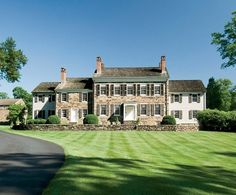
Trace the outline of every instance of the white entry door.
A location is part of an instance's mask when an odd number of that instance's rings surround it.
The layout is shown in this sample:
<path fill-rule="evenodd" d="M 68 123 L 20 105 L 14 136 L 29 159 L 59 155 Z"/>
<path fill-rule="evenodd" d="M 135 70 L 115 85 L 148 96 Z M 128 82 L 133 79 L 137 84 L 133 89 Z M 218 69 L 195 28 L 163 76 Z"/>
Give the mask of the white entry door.
<path fill-rule="evenodd" d="M 76 109 L 71 109 L 71 117 L 70 122 L 78 122 L 78 110 Z"/>
<path fill-rule="evenodd" d="M 135 118 L 135 106 L 133 105 L 125 105 L 125 114 L 124 112 L 125 115 L 124 120 L 128 121 L 132 121 L 135 120 L 136 116 Z"/>

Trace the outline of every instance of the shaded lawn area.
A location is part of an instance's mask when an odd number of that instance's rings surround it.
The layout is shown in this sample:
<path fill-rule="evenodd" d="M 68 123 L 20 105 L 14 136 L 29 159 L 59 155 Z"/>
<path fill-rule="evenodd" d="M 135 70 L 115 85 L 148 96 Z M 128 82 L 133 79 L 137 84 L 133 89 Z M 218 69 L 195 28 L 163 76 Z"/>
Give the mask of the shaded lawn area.
<path fill-rule="evenodd" d="M 77 132 L 69 131 L 18 131 L 6 130 L 9 132 L 35 137 L 54 142 L 64 147 L 66 154 L 66 160 L 64 165 L 45 190 L 43 194 L 210 194 L 236 194 L 236 133 L 208 132 L 158 132 L 126 131 L 122 132 L 100 131 Z"/>

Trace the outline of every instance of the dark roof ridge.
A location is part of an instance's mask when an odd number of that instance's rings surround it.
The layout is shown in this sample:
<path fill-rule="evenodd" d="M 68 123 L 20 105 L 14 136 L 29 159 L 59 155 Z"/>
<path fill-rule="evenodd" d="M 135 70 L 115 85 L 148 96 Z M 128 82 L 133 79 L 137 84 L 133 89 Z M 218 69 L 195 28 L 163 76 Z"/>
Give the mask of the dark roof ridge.
<path fill-rule="evenodd" d="M 161 67 L 155 66 L 139 66 L 141 67 L 137 66 L 132 66 L 134 67 L 130 66 L 126 66 L 128 67 L 124 66 L 122 67 L 120 66 L 118 67 L 105 67 L 105 69 L 124 69 L 122 68 L 131 69 L 136 69 L 140 68 L 140 69 L 144 68 L 147 69 L 151 69 L 155 68 L 159 69 Z"/>

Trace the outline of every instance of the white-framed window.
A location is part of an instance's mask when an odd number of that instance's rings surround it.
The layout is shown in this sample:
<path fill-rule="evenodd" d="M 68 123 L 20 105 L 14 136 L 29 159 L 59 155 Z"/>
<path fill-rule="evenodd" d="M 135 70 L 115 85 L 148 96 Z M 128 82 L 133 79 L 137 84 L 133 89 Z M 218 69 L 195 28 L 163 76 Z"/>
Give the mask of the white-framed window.
<path fill-rule="evenodd" d="M 116 116 L 120 116 L 120 105 L 115 105 L 114 108 L 114 115 Z"/>
<path fill-rule="evenodd" d="M 196 119 L 197 117 L 198 110 L 193 110 L 192 113 L 192 118 Z"/>
<path fill-rule="evenodd" d="M 143 115 L 147 115 L 147 104 L 141 104 L 140 107 L 140 114 Z"/>
<path fill-rule="evenodd" d="M 62 109 L 61 112 L 61 117 L 67 118 L 68 117 L 67 114 L 67 110 L 66 109 Z"/>
<path fill-rule="evenodd" d="M 154 85 L 154 94 L 156 95 L 160 95 L 161 93 L 161 86 L 159 85 Z"/>
<path fill-rule="evenodd" d="M 121 89 L 120 85 L 114 85 L 114 95 L 118 95 L 117 96 L 121 94 Z"/>
<path fill-rule="evenodd" d="M 180 102 L 180 95 L 178 94 L 174 94 L 174 102 Z"/>
<path fill-rule="evenodd" d="M 106 114 L 107 110 L 107 105 L 101 105 L 100 108 L 100 115 L 106 115 L 107 113 Z"/>
<path fill-rule="evenodd" d="M 160 115 L 161 113 L 161 105 L 159 104 L 155 104 L 154 111 L 155 116 L 156 115 Z"/>
<path fill-rule="evenodd" d="M 127 85 L 127 95 L 133 95 L 134 93 L 134 86 L 132 85 Z"/>
<path fill-rule="evenodd" d="M 107 94 L 106 89 L 106 85 L 101 85 L 100 88 L 100 95 L 106 95 Z"/>
<path fill-rule="evenodd" d="M 66 93 L 62 93 L 61 96 L 61 101 L 67 101 L 67 94 Z"/>
<path fill-rule="evenodd" d="M 198 102 L 198 95 L 196 94 L 192 94 L 192 102 Z"/>
<path fill-rule="evenodd" d="M 88 100 L 88 93 L 82 93 L 82 101 L 83 101 L 87 102 Z"/>
<path fill-rule="evenodd" d="M 172 112 L 171 110 L 171 115 L 178 119 L 182 119 L 182 110 L 173 110 Z"/>
<path fill-rule="evenodd" d="M 43 95 L 38 95 L 38 100 L 39 102 L 43 102 Z"/>
<path fill-rule="evenodd" d="M 83 117 L 84 117 L 88 114 L 88 110 L 87 109 L 83 109 Z"/>
<path fill-rule="evenodd" d="M 140 85 L 140 95 L 145 95 L 143 96 L 147 95 L 147 85 Z"/>

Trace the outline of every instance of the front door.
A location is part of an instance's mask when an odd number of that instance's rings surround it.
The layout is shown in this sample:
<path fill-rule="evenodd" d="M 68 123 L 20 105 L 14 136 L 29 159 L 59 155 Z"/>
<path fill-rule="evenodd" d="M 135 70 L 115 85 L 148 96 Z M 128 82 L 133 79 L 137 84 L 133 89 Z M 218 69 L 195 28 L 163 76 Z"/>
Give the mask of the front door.
<path fill-rule="evenodd" d="M 134 121 L 136 117 L 135 116 L 135 105 L 125 105 L 124 108 L 125 106 L 124 111 L 125 111 L 124 114 L 125 115 L 124 118 L 125 121 Z"/>
<path fill-rule="evenodd" d="M 76 109 L 71 109 L 71 118 L 70 122 L 78 122 L 78 110 Z"/>

